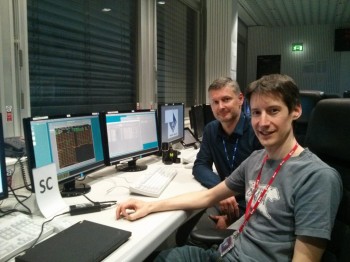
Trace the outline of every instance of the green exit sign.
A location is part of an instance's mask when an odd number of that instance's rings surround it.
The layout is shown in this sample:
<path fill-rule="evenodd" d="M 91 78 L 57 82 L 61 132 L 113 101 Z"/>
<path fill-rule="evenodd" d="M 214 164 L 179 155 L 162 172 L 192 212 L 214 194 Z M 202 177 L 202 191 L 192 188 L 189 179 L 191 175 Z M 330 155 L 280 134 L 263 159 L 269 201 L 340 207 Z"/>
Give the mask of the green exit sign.
<path fill-rule="evenodd" d="M 292 46 L 292 51 L 303 51 L 303 44 L 301 43 L 293 43 Z"/>

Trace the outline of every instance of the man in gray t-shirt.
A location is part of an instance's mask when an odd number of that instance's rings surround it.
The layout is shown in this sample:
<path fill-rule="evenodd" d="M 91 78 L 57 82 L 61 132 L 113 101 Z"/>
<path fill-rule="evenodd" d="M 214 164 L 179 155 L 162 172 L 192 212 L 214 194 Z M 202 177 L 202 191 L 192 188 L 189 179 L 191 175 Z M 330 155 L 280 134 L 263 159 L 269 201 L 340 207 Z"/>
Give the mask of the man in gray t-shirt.
<path fill-rule="evenodd" d="M 296 240 L 296 235 L 302 235 L 326 239 L 330 239 L 334 218 L 340 198 L 339 186 L 341 183 L 340 178 L 335 170 L 324 163 L 314 154 L 306 148 L 300 155 L 289 159 L 281 169 L 259 205 L 255 216 L 251 217 L 241 237 L 236 240 L 233 255 L 235 260 L 248 261 L 258 257 L 260 261 L 291 261 L 293 254 L 294 244 Z M 243 185 L 246 189 L 246 198 L 248 203 L 254 189 L 256 178 L 266 154 L 264 149 L 253 153 L 226 181 L 226 185 L 232 190 L 236 192 L 242 191 Z M 270 174 L 261 178 L 256 195 L 264 189 L 268 183 L 270 178 L 282 159 L 274 160 L 268 158 L 262 170 L 262 174 Z"/>
<path fill-rule="evenodd" d="M 306 148 L 301 147 L 297 142 L 293 132 L 293 121 L 299 118 L 302 112 L 299 96 L 299 91 L 293 79 L 285 75 L 274 74 L 265 76 L 250 84 L 245 95 L 251 107 L 251 123 L 256 135 L 264 149 L 252 153 L 227 179 L 216 186 L 208 190 L 181 195 L 173 198 L 150 202 L 146 202 L 132 199 L 121 204 L 117 207 L 116 214 L 117 219 L 124 217 L 129 220 L 135 220 L 155 212 L 180 209 L 197 209 L 211 206 L 230 196 L 245 193 L 246 206 L 245 219 L 235 234 L 228 238 L 216 249 L 205 249 L 193 246 L 185 246 L 162 251 L 154 261 L 290 261 L 320 261 L 331 233 L 337 211 L 342 195 L 342 182 L 337 171 L 326 164 Z M 129 214 L 126 209 L 133 209 L 135 213 Z"/>

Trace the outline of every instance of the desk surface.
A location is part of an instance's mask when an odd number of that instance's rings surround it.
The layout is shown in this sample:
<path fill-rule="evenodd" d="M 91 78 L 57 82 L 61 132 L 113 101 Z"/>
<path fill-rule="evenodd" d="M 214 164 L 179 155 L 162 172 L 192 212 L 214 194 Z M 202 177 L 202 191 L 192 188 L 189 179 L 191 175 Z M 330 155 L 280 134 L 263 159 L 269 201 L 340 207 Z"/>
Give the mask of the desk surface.
<path fill-rule="evenodd" d="M 123 219 L 119 220 L 115 220 L 115 207 L 100 212 L 75 216 L 71 216 L 67 215 L 55 218 L 76 222 L 83 220 L 87 220 L 114 227 L 126 230 L 131 231 L 132 235 L 129 240 L 107 257 L 104 261 L 142 261 L 150 254 L 165 240 L 184 222 L 196 212 L 179 210 L 180 211 L 171 211 L 152 214 L 139 220 L 132 222 Z M 131 197 L 150 201 L 156 200 L 157 198 L 138 196 L 129 194 L 128 183 L 136 179 L 140 172 L 131 172 L 127 173 L 121 172 L 116 172 L 115 166 L 111 166 L 98 171 L 92 174 L 88 175 L 84 183 L 88 183 L 91 187 L 91 191 L 87 195 L 92 201 L 102 201 L 115 200 L 122 202 Z M 203 190 L 204 188 L 193 178 L 191 169 L 187 169 L 181 164 L 171 164 L 169 167 L 177 169 L 177 174 L 173 180 L 158 199 L 166 198 L 187 192 Z M 148 169 L 141 172 L 146 172 L 158 165 L 163 165 L 157 156 L 150 156 L 146 158 L 138 160 L 138 163 L 143 163 L 148 165 Z M 65 198 L 65 202 L 69 205 L 88 202 L 84 196 Z"/>

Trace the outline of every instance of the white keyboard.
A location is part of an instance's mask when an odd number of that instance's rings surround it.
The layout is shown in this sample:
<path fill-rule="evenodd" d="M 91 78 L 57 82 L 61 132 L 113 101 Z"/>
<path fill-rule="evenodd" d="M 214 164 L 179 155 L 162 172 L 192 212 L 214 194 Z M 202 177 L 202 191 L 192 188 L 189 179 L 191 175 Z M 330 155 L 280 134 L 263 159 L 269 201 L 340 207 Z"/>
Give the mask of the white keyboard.
<path fill-rule="evenodd" d="M 129 189 L 131 193 L 134 193 L 152 197 L 159 197 L 160 195 L 169 184 L 174 177 L 177 173 L 176 169 L 169 166 L 161 166 L 155 170 L 151 172 L 143 173 L 134 183 L 130 184 Z"/>
<path fill-rule="evenodd" d="M 41 223 L 34 221 L 28 216 L 23 214 L 19 214 L 15 216 L 10 215 L 4 219 L 3 217 L 4 221 L 0 220 L 0 261 L 6 261 L 15 256 L 19 255 L 23 251 L 31 247 L 38 237 L 41 231 Z M 54 233 L 54 227 L 49 225 L 45 224 L 43 232 L 39 240 L 43 239 Z"/>

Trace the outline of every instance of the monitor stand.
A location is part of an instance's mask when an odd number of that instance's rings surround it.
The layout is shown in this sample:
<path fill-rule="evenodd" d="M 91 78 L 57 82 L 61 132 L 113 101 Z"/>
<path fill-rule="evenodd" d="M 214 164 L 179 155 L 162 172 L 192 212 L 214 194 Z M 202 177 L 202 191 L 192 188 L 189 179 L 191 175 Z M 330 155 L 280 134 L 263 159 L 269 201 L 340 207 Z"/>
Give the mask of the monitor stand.
<path fill-rule="evenodd" d="M 91 191 L 91 187 L 89 185 L 85 184 L 76 184 L 76 181 L 74 180 L 72 181 L 71 181 L 64 183 L 61 189 L 61 193 L 60 191 L 62 197 L 69 197 L 80 196 L 84 194 L 86 194 Z"/>
<path fill-rule="evenodd" d="M 127 164 L 123 164 L 118 166 L 119 165 L 116 165 L 116 169 L 119 171 L 126 172 L 135 172 L 142 171 L 147 169 L 147 165 L 137 165 L 136 163 L 137 159 L 133 159 L 135 160 L 128 161 L 128 163 Z"/>

